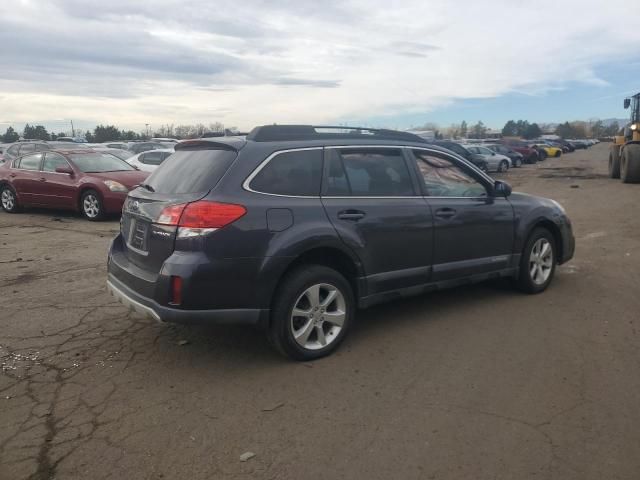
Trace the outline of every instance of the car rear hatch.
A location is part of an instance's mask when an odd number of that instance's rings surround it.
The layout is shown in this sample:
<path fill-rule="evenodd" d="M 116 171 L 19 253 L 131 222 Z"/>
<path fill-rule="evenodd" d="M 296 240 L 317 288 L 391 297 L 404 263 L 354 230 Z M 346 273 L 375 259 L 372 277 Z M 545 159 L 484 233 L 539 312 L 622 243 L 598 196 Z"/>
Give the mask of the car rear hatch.
<path fill-rule="evenodd" d="M 126 256 L 128 262 L 151 274 L 157 274 L 165 261 L 174 251 L 180 217 L 187 206 L 203 198 L 215 187 L 237 156 L 237 149 L 226 144 L 207 141 L 194 141 L 183 143 L 176 147 L 176 152 L 165 160 L 162 165 L 137 188 L 129 193 L 124 205 L 121 221 L 121 232 L 124 246 L 122 254 Z"/>

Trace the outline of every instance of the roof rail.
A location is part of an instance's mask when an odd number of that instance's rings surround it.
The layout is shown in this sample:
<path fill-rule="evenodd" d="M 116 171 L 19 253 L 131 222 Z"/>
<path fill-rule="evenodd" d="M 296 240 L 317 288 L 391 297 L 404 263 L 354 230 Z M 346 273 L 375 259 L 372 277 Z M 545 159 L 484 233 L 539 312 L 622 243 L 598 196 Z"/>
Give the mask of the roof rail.
<path fill-rule="evenodd" d="M 425 139 L 417 135 L 411 133 L 387 129 L 377 129 L 361 127 L 333 126 L 293 125 L 266 125 L 254 128 L 247 136 L 247 140 L 252 140 L 258 142 L 283 141 L 311 140 L 334 139 L 350 139 L 393 140 L 426 143 Z"/>

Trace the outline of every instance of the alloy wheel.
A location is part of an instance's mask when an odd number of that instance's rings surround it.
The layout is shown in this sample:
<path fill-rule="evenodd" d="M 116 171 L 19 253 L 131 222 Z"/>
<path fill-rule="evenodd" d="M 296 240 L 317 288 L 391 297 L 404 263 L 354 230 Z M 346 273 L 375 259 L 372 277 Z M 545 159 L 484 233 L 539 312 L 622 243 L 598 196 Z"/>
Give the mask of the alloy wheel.
<path fill-rule="evenodd" d="M 550 242 L 545 238 L 540 238 L 535 243 L 531 251 L 529 262 L 529 271 L 531 279 L 536 285 L 542 285 L 549 279 L 553 266 L 553 249 Z"/>
<path fill-rule="evenodd" d="M 100 213 L 100 206 L 99 201 L 96 196 L 92 194 L 89 194 L 84 197 L 83 204 L 83 208 L 86 215 L 90 218 L 96 218 Z"/>
<path fill-rule="evenodd" d="M 290 326 L 293 337 L 299 346 L 309 350 L 316 350 L 324 348 L 335 341 L 343 327 L 346 315 L 346 302 L 344 296 L 340 290 L 332 285 L 324 283 L 314 285 L 306 289 L 297 299 L 291 313 Z"/>
<path fill-rule="evenodd" d="M 1 198 L 2 205 L 5 210 L 10 211 L 15 207 L 16 201 L 14 193 L 8 188 L 7 188 L 2 191 Z"/>

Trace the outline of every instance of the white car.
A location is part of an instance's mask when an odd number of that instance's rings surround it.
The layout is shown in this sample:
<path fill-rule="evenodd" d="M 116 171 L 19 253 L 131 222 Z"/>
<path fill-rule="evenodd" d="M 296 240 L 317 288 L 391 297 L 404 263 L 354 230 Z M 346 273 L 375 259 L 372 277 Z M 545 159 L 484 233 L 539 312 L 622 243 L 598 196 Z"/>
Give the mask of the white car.
<path fill-rule="evenodd" d="M 125 160 L 131 165 L 143 171 L 152 172 L 169 156 L 175 152 L 174 149 L 157 149 L 146 151 L 135 155 Z"/>
<path fill-rule="evenodd" d="M 467 145 L 463 145 L 469 152 L 481 156 L 487 163 L 487 167 L 489 171 L 505 172 L 513 165 L 510 158 L 504 155 L 497 153 L 484 146 L 469 144 Z"/>

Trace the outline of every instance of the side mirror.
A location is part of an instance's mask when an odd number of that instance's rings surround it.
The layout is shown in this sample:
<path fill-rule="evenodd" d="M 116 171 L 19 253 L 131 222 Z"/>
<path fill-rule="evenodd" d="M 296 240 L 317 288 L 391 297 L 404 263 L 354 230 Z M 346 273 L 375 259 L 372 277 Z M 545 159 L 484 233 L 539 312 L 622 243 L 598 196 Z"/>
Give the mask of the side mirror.
<path fill-rule="evenodd" d="M 497 154 L 494 152 L 493 151 L 491 155 L 494 156 Z"/>
<path fill-rule="evenodd" d="M 74 172 L 73 171 L 70 167 L 66 166 L 61 166 L 63 167 L 56 167 L 55 171 L 56 173 L 67 174 L 71 176 L 73 176 Z"/>
<path fill-rule="evenodd" d="M 631 99 L 629 98 L 625 98 L 624 101 L 624 109 L 628 109 L 631 103 Z"/>
<path fill-rule="evenodd" d="M 497 196 L 507 197 L 511 195 L 512 191 L 512 187 L 507 183 L 502 181 L 497 180 L 499 181 L 495 181 L 494 188 L 494 195 Z"/>

